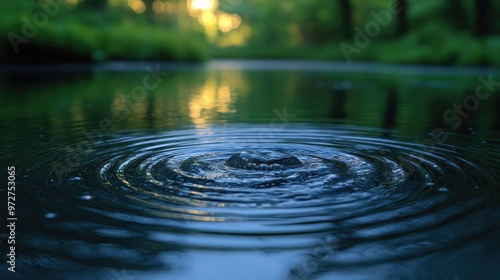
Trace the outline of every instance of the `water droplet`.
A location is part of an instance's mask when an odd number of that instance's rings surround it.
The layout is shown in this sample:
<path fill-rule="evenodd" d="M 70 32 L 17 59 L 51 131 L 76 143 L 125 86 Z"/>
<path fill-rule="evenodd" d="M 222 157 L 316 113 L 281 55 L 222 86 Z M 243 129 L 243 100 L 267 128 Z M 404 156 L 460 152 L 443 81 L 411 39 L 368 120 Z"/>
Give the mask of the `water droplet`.
<path fill-rule="evenodd" d="M 89 200 L 93 199 L 93 196 L 87 194 L 85 195 L 80 196 L 80 199 L 85 200 Z"/>
<path fill-rule="evenodd" d="M 72 182 L 77 182 L 82 180 L 82 178 L 77 176 L 73 177 L 68 180 Z"/>
<path fill-rule="evenodd" d="M 45 218 L 50 219 L 52 219 L 56 217 L 58 215 L 55 213 L 46 213 L 45 216 Z"/>

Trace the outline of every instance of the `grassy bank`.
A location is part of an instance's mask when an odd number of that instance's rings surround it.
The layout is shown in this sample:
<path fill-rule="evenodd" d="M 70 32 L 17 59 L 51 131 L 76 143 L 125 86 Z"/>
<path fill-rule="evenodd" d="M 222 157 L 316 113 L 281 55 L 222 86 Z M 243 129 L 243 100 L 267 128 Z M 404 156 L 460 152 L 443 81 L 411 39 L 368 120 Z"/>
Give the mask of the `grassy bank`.
<path fill-rule="evenodd" d="M 59 62 L 86 62 L 110 60 L 151 60 L 174 61 L 196 61 L 203 60 L 208 58 L 207 44 L 203 34 L 189 29 L 180 30 L 174 26 L 155 24 L 142 17 L 127 17 L 117 11 L 110 10 L 100 14 L 96 14 L 89 10 L 72 10 L 61 5 L 54 16 L 48 16 L 47 22 L 37 21 L 35 14 L 46 13 L 35 3 L 29 6 L 24 0 L 16 5 L 12 3 L 3 3 L 0 8 L 7 5 L 11 13 L 0 20 L 0 34 L 2 34 L 0 45 L 0 62 L 7 63 L 36 63 Z"/>
<path fill-rule="evenodd" d="M 116 25 L 111 28 L 101 28 L 84 26 L 79 24 L 58 25 L 51 25 L 39 30 L 38 35 L 31 39 L 25 44 L 20 44 L 17 55 L 8 39 L 4 36 L 2 55 L 0 55 L 0 62 L 61 62 L 68 61 L 75 62 L 113 60 L 151 60 L 174 61 L 197 61 L 209 58 L 206 46 L 202 39 L 173 31 L 165 28 L 153 27 L 145 25 L 139 26 L 125 23 Z"/>

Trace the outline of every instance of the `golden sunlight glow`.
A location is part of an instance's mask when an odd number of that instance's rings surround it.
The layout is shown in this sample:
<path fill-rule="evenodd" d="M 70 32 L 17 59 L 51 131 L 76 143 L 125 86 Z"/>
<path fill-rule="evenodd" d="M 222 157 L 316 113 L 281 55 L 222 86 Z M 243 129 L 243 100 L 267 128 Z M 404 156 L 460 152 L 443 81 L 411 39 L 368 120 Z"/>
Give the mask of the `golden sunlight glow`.
<path fill-rule="evenodd" d="M 164 7 L 164 12 L 168 14 L 171 14 L 175 12 L 175 5 L 173 3 L 167 2 Z"/>
<path fill-rule="evenodd" d="M 218 85 L 216 77 L 211 77 L 206 82 L 204 87 L 200 89 L 199 93 L 193 96 L 190 101 L 188 106 L 189 108 L 189 115 L 195 125 L 204 125 L 215 113 L 225 113 L 236 112 L 230 107 L 233 103 L 231 90 L 228 84 Z"/>
<path fill-rule="evenodd" d="M 231 94 L 230 87 L 227 85 L 226 85 L 219 87 L 217 95 L 218 99 L 218 106 L 217 111 L 220 113 L 226 113 L 230 112 L 230 110 L 229 106 L 231 102 Z"/>
<path fill-rule="evenodd" d="M 188 5 L 189 10 L 192 11 L 212 11 L 216 9 L 218 5 L 218 1 L 216 0 L 189 0 Z"/>
<path fill-rule="evenodd" d="M 153 2 L 153 11 L 156 13 L 162 13 L 165 9 L 165 3 L 164 3 L 161 1 L 157 0 Z"/>
<path fill-rule="evenodd" d="M 219 30 L 217 26 L 217 25 L 213 24 L 215 25 L 206 25 L 205 28 L 205 33 L 208 38 L 211 42 L 215 42 L 216 39 L 218 35 Z"/>
<path fill-rule="evenodd" d="M 224 13 L 221 13 L 219 16 L 219 30 L 225 33 L 226 33 L 232 30 L 232 22 L 231 18 L 228 14 Z"/>
<path fill-rule="evenodd" d="M 218 39 L 217 43 L 220 47 L 237 46 L 243 46 L 251 36 L 252 34 L 252 30 L 250 26 L 246 25 L 242 25 L 236 30 L 234 30 L 229 33 L 227 33 L 223 36 L 220 36 L 219 41 Z"/>
<path fill-rule="evenodd" d="M 237 14 L 232 14 L 231 17 L 231 21 L 232 29 L 236 29 L 240 26 L 241 22 L 241 17 Z"/>
<path fill-rule="evenodd" d="M 189 115 L 192 120 L 194 124 L 204 124 L 206 121 L 205 117 L 201 114 L 206 110 L 209 110 L 213 108 L 214 105 L 215 95 L 216 94 L 214 90 L 215 84 L 212 86 L 208 85 L 201 89 L 199 95 L 192 98 L 189 104 Z"/>
<path fill-rule="evenodd" d="M 128 3 L 130 7 L 134 12 L 139 13 L 143 13 L 146 9 L 146 7 L 144 3 L 140 0 L 129 0 Z"/>
<path fill-rule="evenodd" d="M 245 30 L 237 31 L 244 26 L 241 16 L 235 13 L 228 13 L 217 10 L 219 4 L 218 0 L 187 0 L 187 8 L 191 16 L 197 18 L 199 22 L 204 28 L 206 37 L 210 42 L 218 44 L 219 46 L 244 45 L 252 33 L 250 28 L 246 25 Z"/>
<path fill-rule="evenodd" d="M 202 16 L 200 18 L 200 22 L 202 25 L 209 26 L 215 25 L 217 19 L 212 13 L 208 12 L 203 12 Z"/>
<path fill-rule="evenodd" d="M 238 32 L 231 34 L 230 37 L 231 42 L 235 45 L 241 45 L 245 42 L 245 38 L 242 34 L 241 32 Z"/>

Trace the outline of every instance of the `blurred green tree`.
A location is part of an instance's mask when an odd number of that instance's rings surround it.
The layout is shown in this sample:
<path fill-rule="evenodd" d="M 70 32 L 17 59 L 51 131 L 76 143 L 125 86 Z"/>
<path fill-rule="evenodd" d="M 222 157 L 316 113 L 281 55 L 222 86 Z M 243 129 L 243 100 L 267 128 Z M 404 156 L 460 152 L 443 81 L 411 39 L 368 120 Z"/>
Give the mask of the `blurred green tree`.
<path fill-rule="evenodd" d="M 408 6 L 406 2 L 406 0 L 396 0 L 396 10 L 397 14 L 398 22 L 396 30 L 396 36 L 401 36 L 405 34 L 408 30 L 408 25 L 407 12 Z"/>
<path fill-rule="evenodd" d="M 491 0 L 475 0 L 475 18 L 474 35 L 477 37 L 482 37 L 489 33 L 490 31 L 489 17 L 488 16 L 490 9 L 492 9 L 492 5 Z"/>
<path fill-rule="evenodd" d="M 447 4 L 446 10 L 450 10 L 448 14 L 450 18 L 452 24 L 458 29 L 462 30 L 467 28 L 468 27 L 467 20 L 467 12 L 464 7 L 463 2 L 464 1 L 456 0 L 449 0 Z"/>
<path fill-rule="evenodd" d="M 351 4 L 349 0 L 340 0 L 340 14 L 341 18 L 342 34 L 344 38 L 344 39 L 348 39 L 352 38 L 352 8 Z"/>

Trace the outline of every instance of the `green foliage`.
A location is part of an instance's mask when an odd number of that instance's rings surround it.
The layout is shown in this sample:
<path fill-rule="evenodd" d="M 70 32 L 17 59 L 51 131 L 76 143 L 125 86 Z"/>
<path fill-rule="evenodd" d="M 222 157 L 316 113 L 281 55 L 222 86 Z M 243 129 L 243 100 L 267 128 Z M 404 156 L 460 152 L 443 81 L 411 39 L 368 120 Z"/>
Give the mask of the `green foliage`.
<path fill-rule="evenodd" d="M 498 49 L 494 48 L 500 46 L 493 40 L 488 41 L 475 39 L 468 33 L 454 30 L 451 25 L 441 21 L 432 21 L 416 31 L 410 33 L 400 41 L 395 43 L 385 51 L 382 50 L 379 55 L 379 60 L 389 62 L 415 63 L 422 64 L 440 64 L 470 66 L 473 65 L 500 65 L 493 59 L 489 59 L 489 57 L 497 57 Z M 392 51 L 398 48 L 397 52 Z"/>
<path fill-rule="evenodd" d="M 389 23 L 381 28 L 376 36 L 370 36 L 370 42 L 367 46 L 359 47 L 359 53 L 352 55 L 351 60 L 378 61 L 396 63 L 463 65 L 487 65 L 500 66 L 500 45 L 498 21 L 494 21 L 492 31 L 497 33 L 481 39 L 474 38 L 472 31 L 474 27 L 474 0 L 440 0 L 421 0 L 408 2 L 409 8 L 408 14 L 409 32 L 399 39 L 394 34 L 398 23 L 396 15 L 392 13 Z M 355 46 L 355 39 L 344 40 L 341 35 L 341 26 L 339 1 L 308 1 L 304 0 L 276 2 L 272 1 L 255 0 L 251 3 L 267 8 L 261 10 L 262 14 L 259 23 L 252 25 L 255 34 L 250 45 L 238 48 L 234 47 L 222 49 L 216 48 L 213 52 L 217 57 L 232 58 L 240 57 L 251 58 L 277 58 L 324 59 L 345 60 L 339 46 L 343 42 Z M 353 9 L 352 20 L 353 26 L 364 30 L 366 25 L 374 21 L 373 12 L 390 11 L 392 0 L 350 0 Z M 493 0 L 494 8 L 491 12 L 491 18 L 500 13 L 500 0 Z M 289 24 L 297 27 L 298 33 L 290 32 Z M 253 21 L 256 17 L 248 17 L 247 20 Z"/>
<path fill-rule="evenodd" d="M 488 54 L 489 64 L 499 66 L 500 64 L 500 37 L 494 36 L 496 37 L 491 36 L 493 37 L 489 37 L 485 38 L 484 51 Z"/>
<path fill-rule="evenodd" d="M 105 7 L 95 1 L 75 9 L 60 6 L 57 14 L 49 19 L 46 25 L 37 27 L 36 36 L 26 36 L 23 30 L 25 23 L 20 19 L 24 17 L 31 21 L 35 13 L 42 10 L 39 6 L 26 4 L 32 1 L 20 1 L 15 5 L 10 5 L 14 10 L 16 16 L 12 16 L 2 19 L 2 25 L 0 29 L 3 41 L 0 50 L 0 62 L 24 62 L 31 63 L 44 62 L 122 60 L 153 60 L 182 61 L 203 60 L 208 57 L 207 46 L 202 34 L 191 30 L 180 30 L 176 28 L 152 24 L 139 15 L 131 14 L 132 18 L 127 18 L 113 10 L 95 14 L 91 9 L 101 9 Z M 15 54 L 8 37 L 9 33 L 29 40 L 27 44 L 19 44 L 19 53 Z"/>
<path fill-rule="evenodd" d="M 62 7 L 57 15 L 49 20 L 48 24 L 39 30 L 35 37 L 29 39 L 29 43 L 20 45 L 21 52 L 15 55 L 6 35 L 11 31 L 22 36 L 23 17 L 30 19 L 40 8 L 37 1 L 28 0 L 0 1 L 0 34 L 4 34 L 0 50 L 0 62 L 47 62 L 70 61 L 137 60 L 169 60 L 178 61 L 207 59 L 210 53 L 216 57 L 237 58 L 330 59 L 345 60 L 339 45 L 344 41 L 354 46 L 355 38 L 347 38 L 345 34 L 355 36 L 354 28 L 362 29 L 375 21 L 374 13 L 391 12 L 390 7 L 394 0 L 349 0 L 352 26 L 346 29 L 346 19 L 339 1 L 307 0 L 291 0 L 279 1 L 257 0 L 239 1 L 219 0 L 219 12 L 235 13 L 240 15 L 244 24 L 251 29 L 252 35 L 243 47 L 222 48 L 208 43 L 196 18 L 189 16 L 186 11 L 177 9 L 175 13 L 158 15 L 151 11 L 153 0 L 143 0 L 149 9 L 138 15 L 123 1 L 124 5 L 110 6 L 99 0 L 82 0 L 78 6 L 70 8 Z M 396 14 L 391 14 L 387 25 L 382 26 L 375 36 L 370 36 L 370 43 L 360 48 L 360 52 L 352 56 L 352 60 L 363 60 L 399 63 L 467 65 L 500 65 L 500 21 L 494 20 L 500 11 L 500 0 L 494 0 L 490 13 L 491 33 L 481 38 L 476 38 L 472 35 L 475 24 L 474 0 L 427 0 L 407 1 L 409 30 L 403 37 L 396 36 L 398 21 Z M 186 4 L 186 0 L 161 0 L 174 3 L 177 8 L 179 3 Z"/>

